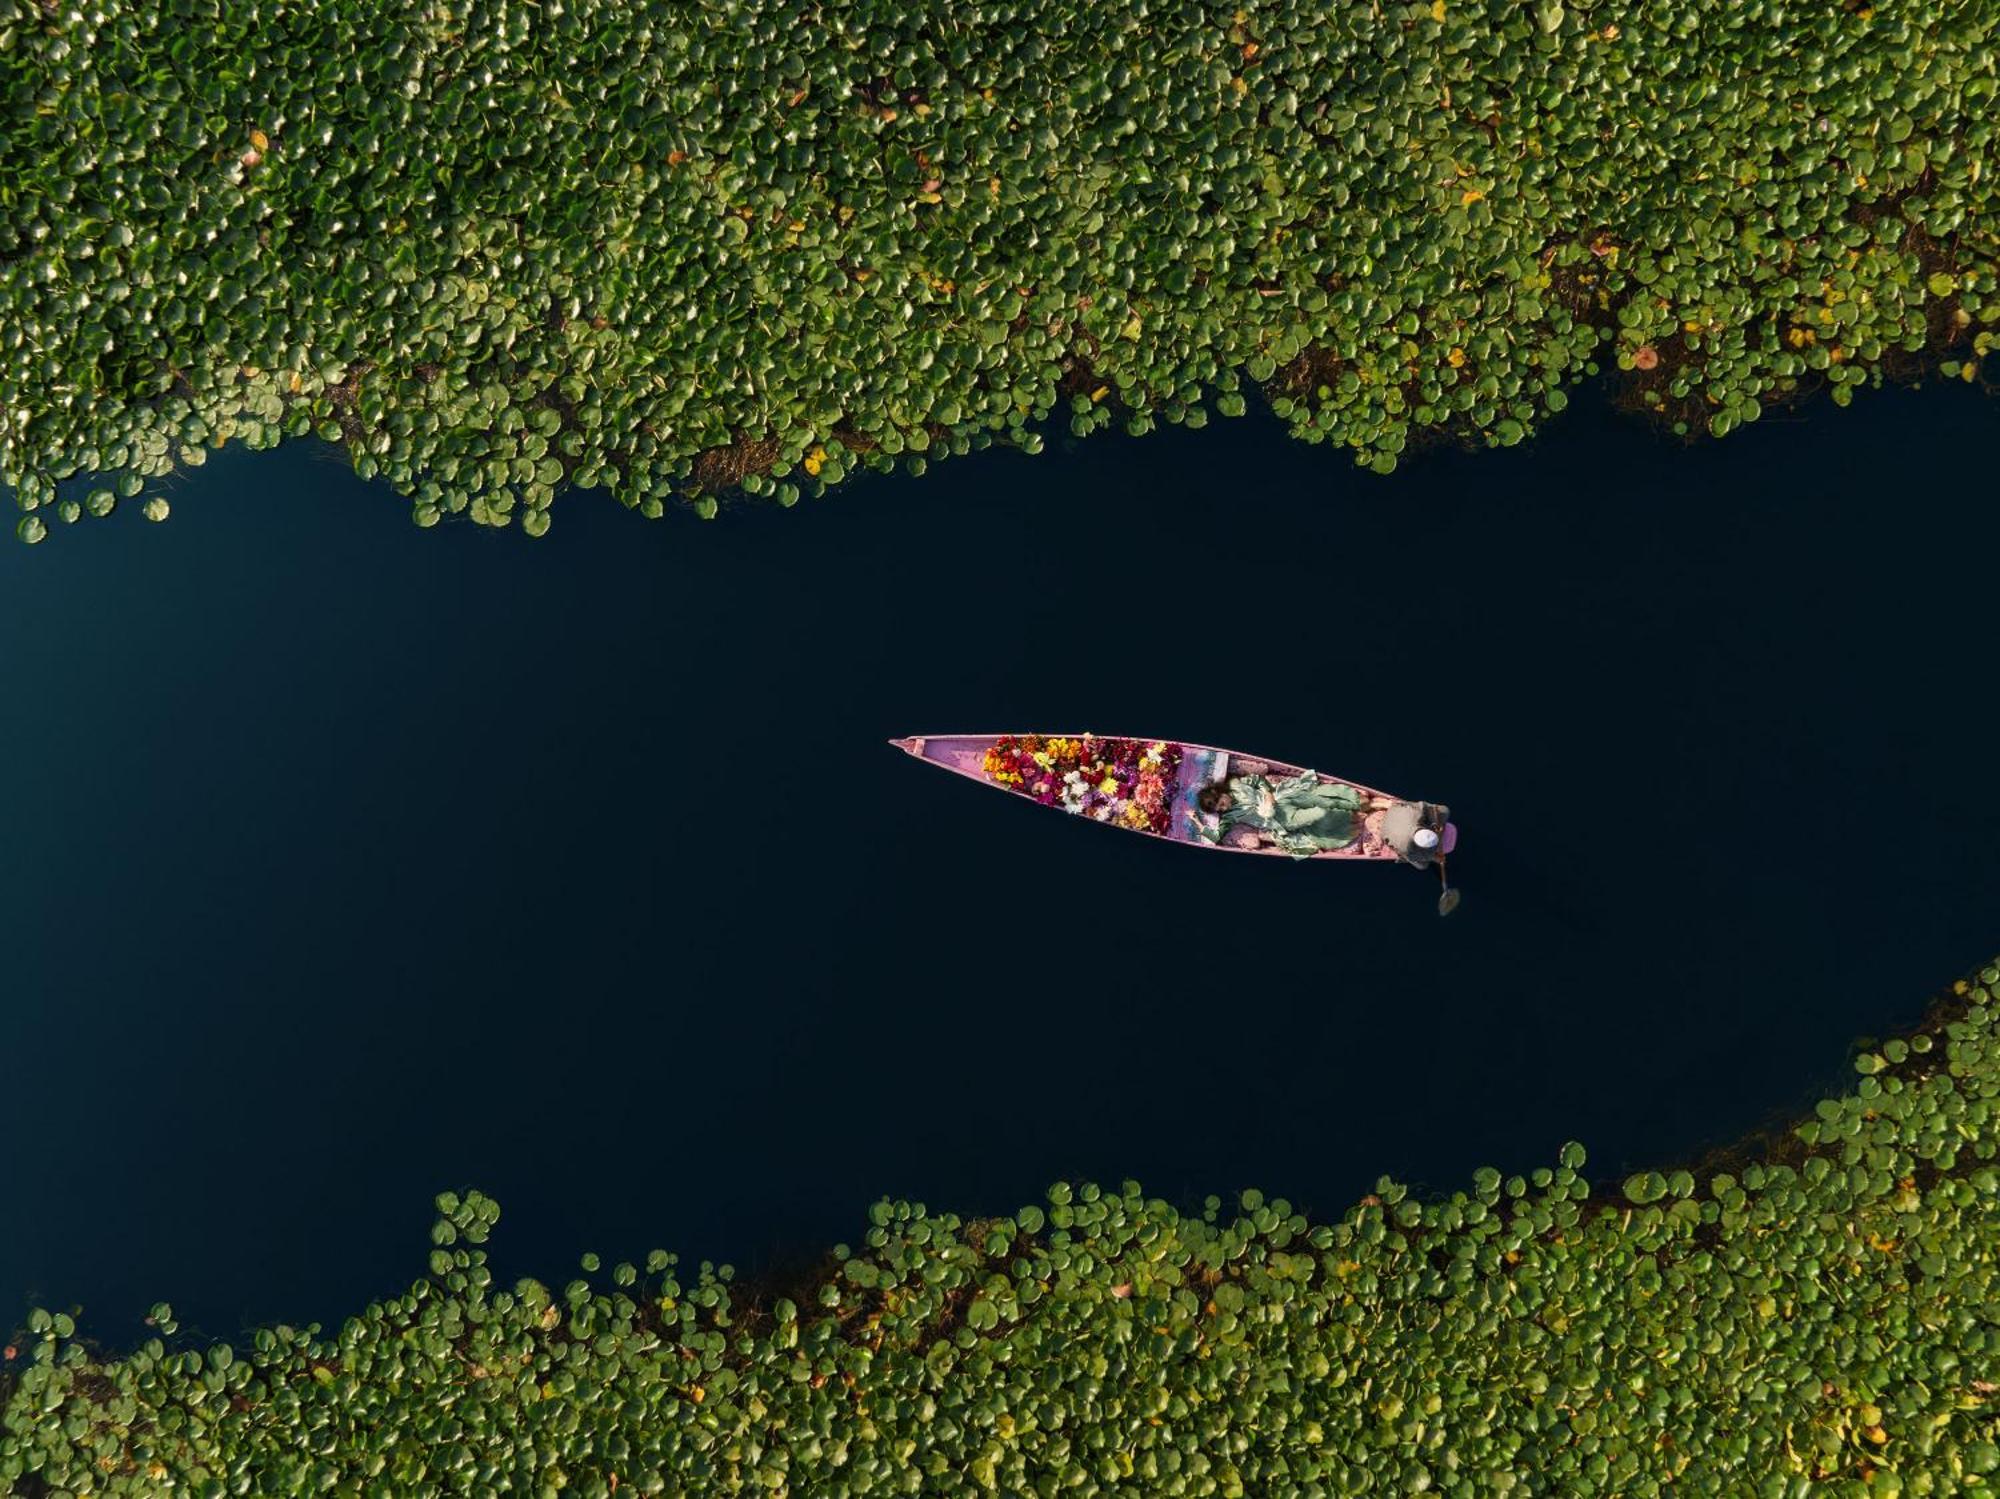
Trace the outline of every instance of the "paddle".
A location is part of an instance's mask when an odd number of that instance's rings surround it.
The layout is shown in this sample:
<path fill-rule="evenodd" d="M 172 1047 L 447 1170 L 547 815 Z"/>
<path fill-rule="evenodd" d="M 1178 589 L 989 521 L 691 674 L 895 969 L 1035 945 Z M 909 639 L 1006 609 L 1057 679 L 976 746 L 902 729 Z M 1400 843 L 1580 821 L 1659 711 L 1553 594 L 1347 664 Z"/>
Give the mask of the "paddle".
<path fill-rule="evenodd" d="M 1438 902 L 1438 912 L 1441 917 L 1450 915 L 1458 906 L 1462 893 L 1449 885 L 1444 860 L 1441 856 L 1436 862 L 1439 870 L 1442 889 Z"/>

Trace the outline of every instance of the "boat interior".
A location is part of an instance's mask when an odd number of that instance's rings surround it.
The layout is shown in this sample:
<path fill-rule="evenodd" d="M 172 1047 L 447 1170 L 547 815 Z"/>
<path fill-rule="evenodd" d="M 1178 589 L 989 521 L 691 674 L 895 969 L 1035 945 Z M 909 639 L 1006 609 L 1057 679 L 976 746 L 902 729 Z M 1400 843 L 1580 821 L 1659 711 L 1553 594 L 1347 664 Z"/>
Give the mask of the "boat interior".
<path fill-rule="evenodd" d="M 1213 834 L 1219 826 L 1218 816 L 1200 811 L 1196 798 L 1204 786 L 1244 773 L 1284 777 L 1300 774 L 1300 768 L 1284 763 L 1236 755 L 1224 750 L 1184 744 L 1176 801 L 1176 815 L 1171 836 L 1180 841 L 1203 841 L 1202 828 Z M 982 780 L 984 755 L 993 740 L 986 736 L 942 736 L 897 742 L 917 756 Z M 1384 811 L 1372 811 L 1363 820 L 1361 834 L 1353 845 L 1318 857 L 1348 859 L 1397 857 L 1384 832 Z M 1254 829 L 1237 827 L 1220 840 L 1221 846 L 1245 850 L 1273 847 Z"/>

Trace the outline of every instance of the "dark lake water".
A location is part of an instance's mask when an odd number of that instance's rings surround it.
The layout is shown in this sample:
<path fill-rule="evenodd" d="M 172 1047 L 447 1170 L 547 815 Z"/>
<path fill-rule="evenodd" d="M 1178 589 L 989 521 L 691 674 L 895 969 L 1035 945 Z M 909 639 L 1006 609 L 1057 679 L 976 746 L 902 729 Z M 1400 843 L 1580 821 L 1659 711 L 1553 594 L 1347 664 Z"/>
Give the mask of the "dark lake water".
<path fill-rule="evenodd" d="M 867 1203 L 887 1192 L 970 1213 L 1012 1210 L 1057 1177 L 1135 1178 L 1184 1204 L 1250 1184 L 1335 1215 L 1384 1172 L 1447 1191 L 1481 1164 L 1526 1170 L 1577 1137 L 1600 1173 L 1677 1160 L 1838 1083 L 1852 1038 L 1911 1022 L 1928 992 L 1999 947 L 1992 700 L 2000 406 L 1958 388 L 1878 395 L 1684 451 L 1582 403 L 1529 449 L 1425 458 L 1384 481 L 1255 419 L 1029 457 L 994 452 L 777 510 L 648 524 L 599 496 L 569 497 L 547 539 L 410 525 L 405 505 L 306 446 L 223 454 L 172 487 L 168 525 L 121 514 L 0 555 L 1 682 L 12 775 L 0 815 L 7 1140 L 0 1158 L 0 1309 L 82 1302 L 85 1330 L 121 1343 L 160 1296 L 205 1331 L 341 1315 L 421 1274 L 434 1191 L 474 1184 L 500 1198 L 499 1270 L 564 1278 L 582 1250 L 637 1258 L 654 1245 L 758 1267 L 860 1235 Z M 883 744 L 895 734 L 1032 727 L 1191 738 L 1292 760 L 1454 807 L 1463 908 L 1440 921 L 1434 879 L 1409 871 L 1216 857 L 1069 821 L 911 762 Z"/>

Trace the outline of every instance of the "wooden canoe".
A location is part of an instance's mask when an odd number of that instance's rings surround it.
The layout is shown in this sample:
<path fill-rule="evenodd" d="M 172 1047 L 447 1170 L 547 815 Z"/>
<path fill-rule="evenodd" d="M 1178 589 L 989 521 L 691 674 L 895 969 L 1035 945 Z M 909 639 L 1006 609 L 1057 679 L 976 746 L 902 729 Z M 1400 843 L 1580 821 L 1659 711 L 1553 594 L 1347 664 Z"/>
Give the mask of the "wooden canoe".
<path fill-rule="evenodd" d="M 1139 740 L 1143 744 L 1165 744 L 1180 752 L 1166 832 L 1111 821 L 1106 825 L 1197 847 L 1288 858 L 1292 857 L 1246 828 L 1232 828 L 1218 843 L 1202 835 L 1205 827 L 1212 836 L 1219 828 L 1217 816 L 1201 811 L 1196 799 L 1203 786 L 1238 774 L 1259 773 L 1278 780 L 1308 772 L 1288 763 L 1183 741 Z M 1353 844 L 1312 854 L 1313 860 L 1398 861 L 1427 865 L 1454 848 L 1458 829 L 1447 820 L 1449 809 L 1440 804 L 1409 802 L 1344 778 L 1312 772 L 1324 783 L 1350 786 L 1369 800 L 1389 804 L 1368 813 Z M 985 769 L 987 752 L 1005 736 L 990 733 L 912 736 L 887 741 L 911 756 L 1032 802 L 1036 798 L 994 780 Z M 1420 826 L 1443 829 L 1435 850 L 1412 849 L 1407 835 Z M 1115 736 L 1047 735 L 1041 739 L 1106 740 Z"/>

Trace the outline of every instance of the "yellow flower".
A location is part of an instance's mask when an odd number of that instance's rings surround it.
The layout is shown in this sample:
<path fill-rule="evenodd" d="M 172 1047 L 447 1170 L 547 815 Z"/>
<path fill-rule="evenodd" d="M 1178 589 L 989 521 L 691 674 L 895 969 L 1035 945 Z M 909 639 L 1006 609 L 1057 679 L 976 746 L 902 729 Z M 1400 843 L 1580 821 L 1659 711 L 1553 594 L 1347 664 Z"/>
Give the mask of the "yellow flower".
<path fill-rule="evenodd" d="M 1099 786 L 1099 790 L 1108 796 L 1117 794 L 1119 788 L 1115 776 L 1107 774 Z"/>

